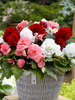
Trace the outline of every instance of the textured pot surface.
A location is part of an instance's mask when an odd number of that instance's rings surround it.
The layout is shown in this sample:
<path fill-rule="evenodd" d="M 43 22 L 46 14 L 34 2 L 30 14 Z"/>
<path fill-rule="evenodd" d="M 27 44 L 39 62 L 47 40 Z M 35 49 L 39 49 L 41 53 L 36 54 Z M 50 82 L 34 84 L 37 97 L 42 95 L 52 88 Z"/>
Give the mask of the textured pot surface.
<path fill-rule="evenodd" d="M 32 75 L 31 74 L 27 76 L 25 75 L 25 71 L 22 76 L 20 78 L 16 83 L 17 83 L 17 89 L 19 97 L 19 100 L 58 100 L 58 96 L 60 92 L 61 87 L 64 76 L 64 74 L 62 75 L 58 75 L 57 77 L 57 81 L 48 75 L 46 75 L 42 81 L 40 79 L 36 78 L 36 84 L 31 84 L 31 79 Z"/>

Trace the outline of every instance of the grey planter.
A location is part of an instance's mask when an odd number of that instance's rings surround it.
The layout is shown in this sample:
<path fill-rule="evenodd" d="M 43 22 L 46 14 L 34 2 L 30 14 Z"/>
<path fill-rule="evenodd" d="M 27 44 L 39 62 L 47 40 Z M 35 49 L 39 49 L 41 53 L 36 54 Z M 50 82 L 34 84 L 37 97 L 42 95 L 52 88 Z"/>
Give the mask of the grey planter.
<path fill-rule="evenodd" d="M 59 95 L 62 84 L 63 79 L 64 77 L 64 73 L 63 75 L 59 75 L 57 76 L 58 80 L 57 81 L 48 75 L 46 75 L 42 81 L 40 79 L 36 78 L 36 84 L 31 84 L 31 74 L 27 76 L 25 75 L 25 71 L 22 76 L 20 78 L 16 83 L 17 83 L 17 89 L 19 97 L 19 100 L 58 100 L 58 95 Z"/>

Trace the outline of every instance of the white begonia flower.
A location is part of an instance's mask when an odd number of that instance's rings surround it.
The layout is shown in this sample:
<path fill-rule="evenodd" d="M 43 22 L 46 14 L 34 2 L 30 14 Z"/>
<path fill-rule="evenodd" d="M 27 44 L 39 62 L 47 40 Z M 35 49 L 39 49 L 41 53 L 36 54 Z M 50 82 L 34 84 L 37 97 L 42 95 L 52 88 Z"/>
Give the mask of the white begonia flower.
<path fill-rule="evenodd" d="M 46 29 L 46 31 L 47 33 L 52 35 L 56 33 L 58 30 L 57 28 L 52 29 L 50 26 L 47 31 Z"/>
<path fill-rule="evenodd" d="M 39 24 L 39 22 L 35 21 L 34 24 Z"/>
<path fill-rule="evenodd" d="M 46 29 L 46 31 L 47 33 L 53 35 L 52 28 L 50 26 L 47 31 Z"/>
<path fill-rule="evenodd" d="M 46 68 L 44 67 L 41 69 L 44 74 L 46 72 Z"/>
<path fill-rule="evenodd" d="M 55 49 L 55 55 L 58 56 L 63 57 L 63 55 L 60 49 L 62 49 L 59 47 L 61 46 L 56 44 Z"/>
<path fill-rule="evenodd" d="M 40 21 L 45 22 L 46 22 L 48 21 L 44 18 Z"/>
<path fill-rule="evenodd" d="M 60 46 L 56 44 L 54 40 L 52 39 L 47 39 L 49 38 L 45 39 L 42 45 L 41 46 L 41 47 L 43 51 L 43 55 L 44 53 L 45 57 L 52 57 L 54 53 L 56 56 L 62 56 L 62 53 L 60 49 Z"/>
<path fill-rule="evenodd" d="M 57 34 L 55 33 L 58 32 L 58 29 L 56 28 L 55 27 L 52 31 L 53 34 Z"/>
<path fill-rule="evenodd" d="M 63 50 L 62 53 L 64 54 L 70 59 L 73 57 L 75 57 L 75 43 L 71 43 L 67 45 L 66 46 Z"/>
<path fill-rule="evenodd" d="M 0 43 L 4 43 L 4 41 L 2 37 L 0 37 Z"/>
<path fill-rule="evenodd" d="M 24 28 L 20 33 L 20 38 L 23 37 L 28 37 L 32 39 L 33 42 L 34 37 L 31 30 L 27 28 Z"/>
<path fill-rule="evenodd" d="M 71 63 L 75 64 L 75 59 L 73 59 L 72 58 Z"/>

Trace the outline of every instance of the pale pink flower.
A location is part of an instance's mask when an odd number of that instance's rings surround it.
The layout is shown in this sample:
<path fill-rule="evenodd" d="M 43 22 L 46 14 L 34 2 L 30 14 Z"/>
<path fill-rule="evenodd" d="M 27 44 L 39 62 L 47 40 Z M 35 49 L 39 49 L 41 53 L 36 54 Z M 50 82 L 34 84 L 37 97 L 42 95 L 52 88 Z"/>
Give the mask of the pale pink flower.
<path fill-rule="evenodd" d="M 13 9 L 11 8 L 7 8 L 7 14 L 9 14 L 13 13 Z"/>
<path fill-rule="evenodd" d="M 22 37 L 19 41 L 17 47 L 17 49 L 22 49 L 20 48 L 24 49 L 28 48 L 28 47 L 31 43 L 32 42 L 30 38 L 28 37 Z M 21 45 L 21 46 L 20 47 L 20 45 Z"/>
<path fill-rule="evenodd" d="M 11 65 L 15 65 L 15 61 L 10 59 L 6 62 L 11 63 L 13 64 Z"/>
<path fill-rule="evenodd" d="M 21 50 L 21 51 L 17 49 L 16 48 L 15 53 L 17 56 L 26 56 L 26 51 L 25 50 Z"/>
<path fill-rule="evenodd" d="M 59 24 L 57 22 L 49 21 L 47 23 L 49 27 L 53 28 L 52 29 L 56 28 L 59 29 Z"/>
<path fill-rule="evenodd" d="M 27 14 L 29 14 L 29 11 L 27 10 L 24 12 Z"/>
<path fill-rule="evenodd" d="M 15 54 L 18 56 L 26 56 L 26 52 L 25 49 L 28 48 L 31 43 L 31 39 L 28 37 L 22 37 L 19 41 L 17 45 L 17 50 L 16 48 Z"/>
<path fill-rule="evenodd" d="M 25 60 L 23 59 L 19 59 L 17 62 L 18 67 L 22 68 L 24 66 L 25 62 Z"/>
<path fill-rule="evenodd" d="M 45 57 L 42 53 L 42 51 L 40 47 L 40 46 L 37 45 L 37 44 L 33 44 L 29 46 L 27 54 L 28 54 L 28 58 L 30 58 L 34 60 L 34 61 L 38 63 L 39 66 L 37 67 L 42 67 L 40 68 L 45 67 L 43 65 L 45 64 L 41 64 L 40 66 L 40 64 L 45 58 Z"/>
<path fill-rule="evenodd" d="M 26 21 L 23 20 L 22 22 L 18 24 L 16 28 L 17 28 L 18 32 L 21 32 L 23 28 L 28 27 L 26 25 L 30 24 L 28 23 L 30 22 Z"/>
<path fill-rule="evenodd" d="M 40 54 L 38 53 L 42 54 L 42 49 L 40 48 L 41 47 L 36 44 L 33 44 L 29 46 L 28 51 L 27 53 L 29 58 L 34 59 L 35 59 L 36 55 Z"/>
<path fill-rule="evenodd" d="M 6 22 L 6 20 L 7 20 L 9 16 L 3 16 L 2 22 Z"/>
<path fill-rule="evenodd" d="M 4 55 L 8 55 L 11 50 L 10 46 L 6 43 L 3 43 L 1 46 L 1 51 L 3 54 Z"/>
<path fill-rule="evenodd" d="M 17 45 L 17 50 L 20 51 L 25 50 L 25 45 Z"/>

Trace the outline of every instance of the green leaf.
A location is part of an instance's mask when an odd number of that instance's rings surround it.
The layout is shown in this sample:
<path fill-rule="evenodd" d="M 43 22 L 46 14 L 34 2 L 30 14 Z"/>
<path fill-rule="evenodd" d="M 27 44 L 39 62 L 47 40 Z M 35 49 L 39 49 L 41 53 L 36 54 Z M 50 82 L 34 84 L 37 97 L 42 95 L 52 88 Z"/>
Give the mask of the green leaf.
<path fill-rule="evenodd" d="M 0 93 L 4 93 L 3 87 L 1 83 L 0 86 Z"/>
<path fill-rule="evenodd" d="M 66 72 L 71 70 L 71 67 L 65 66 L 67 67 L 62 67 L 62 69 L 65 73 Z"/>
<path fill-rule="evenodd" d="M 0 60 L 0 66 L 2 64 L 2 60 Z"/>
<path fill-rule="evenodd" d="M 67 60 L 68 59 L 64 57 L 62 60 L 62 58 L 60 59 L 54 58 L 54 66 L 61 72 L 66 72 L 71 70 L 70 62 Z"/>
<path fill-rule="evenodd" d="M 75 38 L 75 37 L 71 36 L 69 40 L 70 42 L 74 42 Z"/>
<path fill-rule="evenodd" d="M 41 81 L 43 79 L 44 75 L 40 69 L 35 70 L 31 71 L 35 74 L 36 74 L 36 75 Z"/>
<path fill-rule="evenodd" d="M 2 84 L 2 80 L 0 78 L 0 84 Z"/>
<path fill-rule="evenodd" d="M 57 80 L 56 72 L 55 74 L 54 71 L 51 70 L 49 66 L 45 66 L 48 76 L 49 75 L 55 79 Z"/>
<path fill-rule="evenodd" d="M 1 77 L 3 72 L 1 68 L 0 69 L 0 79 Z"/>
<path fill-rule="evenodd" d="M 0 93 L 0 100 L 4 100 L 3 99 L 5 95 L 4 93 Z"/>
<path fill-rule="evenodd" d="M 34 69 L 37 69 L 37 66 L 35 62 L 33 60 L 32 66 L 30 66 Z"/>
<path fill-rule="evenodd" d="M 43 61 L 48 62 L 52 62 L 53 60 L 53 58 L 48 57 Z"/>
<path fill-rule="evenodd" d="M 11 85 L 6 85 L 8 84 L 4 85 L 3 84 L 3 89 L 5 94 L 10 93 L 12 92 L 13 88 Z"/>
<path fill-rule="evenodd" d="M 49 34 L 44 37 L 46 38 L 50 38 L 54 39 L 54 36 L 50 34 Z"/>
<path fill-rule="evenodd" d="M 23 69 L 21 69 L 16 65 L 11 68 L 12 72 L 17 80 L 18 79 L 19 79 L 23 72 Z"/>
<path fill-rule="evenodd" d="M 66 65 L 70 62 L 66 59 L 68 58 L 63 57 L 65 58 L 59 58 L 61 59 L 55 58 L 54 59 L 54 65 L 57 66 L 61 67 L 64 66 L 68 66 Z"/>
<path fill-rule="evenodd" d="M 11 64 L 10 65 L 7 61 L 3 61 L 2 66 L 2 68 L 3 72 L 2 77 L 10 78 L 12 74 L 11 67 L 12 67 Z"/>

